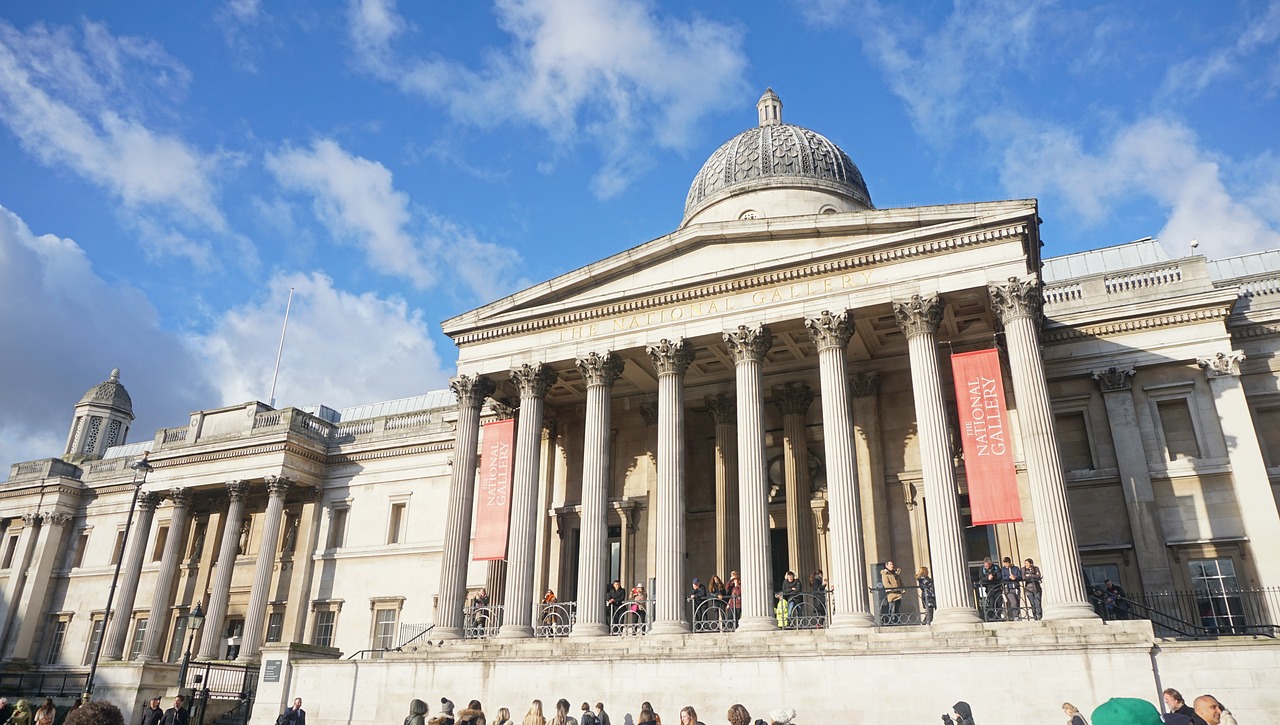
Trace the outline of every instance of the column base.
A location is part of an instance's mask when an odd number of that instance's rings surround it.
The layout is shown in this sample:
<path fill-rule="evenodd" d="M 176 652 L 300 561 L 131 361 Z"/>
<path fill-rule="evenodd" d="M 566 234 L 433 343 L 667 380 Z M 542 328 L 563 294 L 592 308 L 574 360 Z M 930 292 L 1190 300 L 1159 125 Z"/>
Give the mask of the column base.
<path fill-rule="evenodd" d="M 242 654 L 236 658 L 235 662 L 242 664 L 252 664 L 260 662 L 260 653 L 255 652 L 248 654 Z"/>
<path fill-rule="evenodd" d="M 464 634 L 462 628 L 454 627 L 441 628 L 440 626 L 432 629 L 428 638 L 432 639 L 449 640 L 453 640 L 462 639 Z"/>
<path fill-rule="evenodd" d="M 532 638 L 534 634 L 534 627 L 527 625 L 521 625 L 512 624 L 508 625 L 502 625 L 495 637 L 498 639 L 517 639 Z"/>
<path fill-rule="evenodd" d="M 140 655 L 133 659 L 137 662 L 149 664 L 160 663 L 162 659 L 158 656 L 146 655 Z"/>
<path fill-rule="evenodd" d="M 1099 616 L 1092 606 L 1084 602 L 1068 602 L 1066 603 L 1051 604 L 1045 603 L 1043 609 L 1043 620 L 1049 621 L 1070 620 L 1100 620 Z"/>
<path fill-rule="evenodd" d="M 876 625 L 874 618 L 868 613 L 853 612 L 849 613 L 838 613 L 833 616 L 829 628 L 831 630 L 839 631 L 848 630 L 858 630 L 870 628 Z"/>
<path fill-rule="evenodd" d="M 575 623 L 569 635 L 570 638 L 587 637 L 609 636 L 609 626 L 603 623 L 588 623 L 579 621 Z"/>
<path fill-rule="evenodd" d="M 691 631 L 690 627 L 688 623 L 680 620 L 667 620 L 665 621 L 655 621 L 652 626 L 651 633 L 657 635 L 671 635 L 686 634 Z"/>
<path fill-rule="evenodd" d="M 936 611 L 931 624 L 966 624 L 981 623 L 981 617 L 976 609 L 969 607 L 959 607 L 955 608 L 941 608 Z"/>
<path fill-rule="evenodd" d="M 778 629 L 775 617 L 767 616 L 762 617 L 753 617 L 741 619 L 736 631 L 741 632 L 755 632 L 774 631 Z"/>

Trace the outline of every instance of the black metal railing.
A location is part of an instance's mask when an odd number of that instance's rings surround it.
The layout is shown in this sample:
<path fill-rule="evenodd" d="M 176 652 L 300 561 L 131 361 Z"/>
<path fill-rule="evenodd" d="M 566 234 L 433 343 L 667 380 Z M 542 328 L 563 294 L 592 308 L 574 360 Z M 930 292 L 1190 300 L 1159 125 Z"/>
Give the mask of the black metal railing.
<path fill-rule="evenodd" d="M 503 605 L 490 604 L 482 606 L 476 605 L 470 605 L 464 608 L 464 639 L 487 639 L 496 635 L 502 623 L 504 610 Z"/>
<path fill-rule="evenodd" d="M 615 611 L 610 626 L 610 634 L 614 636 L 637 636 L 647 634 L 651 629 L 655 602 L 652 598 L 641 600 L 625 600 Z"/>
<path fill-rule="evenodd" d="M 27 697 L 55 697 L 78 696 L 83 693 L 87 682 L 88 673 L 64 672 L 26 672 L 22 673 L 0 673 L 0 695 L 19 695 Z"/>
<path fill-rule="evenodd" d="M 788 594 L 777 591 L 774 595 L 774 613 L 779 629 L 814 629 L 826 627 L 828 623 L 828 615 L 830 599 L 827 592 L 804 592 Z"/>
<path fill-rule="evenodd" d="M 259 671 L 258 665 L 243 665 L 215 662 L 190 662 L 183 686 L 213 699 L 243 699 L 247 696 L 249 700 L 255 695 L 258 683 Z"/>
<path fill-rule="evenodd" d="M 539 603 L 535 608 L 535 621 L 534 636 L 540 638 L 552 638 L 569 636 L 576 621 L 576 602 L 551 602 L 549 603 Z"/>
<path fill-rule="evenodd" d="M 708 597 L 697 600 L 690 600 L 692 631 L 696 633 L 707 632 L 724 632 L 736 630 L 740 613 L 740 608 L 730 607 L 727 598 Z"/>
<path fill-rule="evenodd" d="M 1121 596 L 1093 586 L 1089 591 L 1089 598 L 1099 616 L 1105 620 L 1144 619 L 1150 620 L 1157 635 L 1203 639 L 1227 636 L 1280 636 L 1280 618 L 1280 588 L 1241 588 L 1187 591 L 1149 592 L 1137 597 Z"/>

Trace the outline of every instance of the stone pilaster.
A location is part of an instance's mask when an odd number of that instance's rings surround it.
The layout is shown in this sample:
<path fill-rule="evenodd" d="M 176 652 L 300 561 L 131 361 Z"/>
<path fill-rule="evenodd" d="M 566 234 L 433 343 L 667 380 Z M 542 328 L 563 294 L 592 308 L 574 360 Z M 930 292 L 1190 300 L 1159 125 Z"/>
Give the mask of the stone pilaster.
<path fill-rule="evenodd" d="M 818 349 L 827 473 L 829 568 L 827 581 L 839 588 L 832 602 L 831 627 L 843 629 L 870 627 L 873 622 L 869 609 L 863 547 L 860 529 L 861 521 L 852 426 L 847 386 L 846 348 L 854 333 L 852 317 L 846 312 L 835 314 L 825 311 L 817 317 L 804 320 L 809 334 Z"/>
<path fill-rule="evenodd" d="M 9 659 L 19 662 L 30 662 L 35 660 L 35 640 L 37 632 L 45 624 L 53 572 L 56 563 L 63 559 L 63 544 L 66 537 L 66 530 L 72 519 L 71 515 L 61 512 L 45 511 L 40 513 L 41 524 L 37 533 L 33 554 L 25 573 L 26 579 L 16 611 L 22 613 L 15 622 L 8 649 Z"/>
<path fill-rule="evenodd" d="M 222 655 L 221 646 L 230 589 L 236 561 L 241 527 L 243 521 L 249 487 L 248 482 L 237 480 L 226 483 L 229 502 L 224 520 L 218 555 L 205 623 L 201 631 L 201 638 L 198 659 L 220 659 Z"/>
<path fill-rule="evenodd" d="M 713 419 L 715 434 L 716 572 L 723 577 L 740 566 L 739 543 L 736 411 L 736 402 L 732 397 L 724 394 L 705 398 L 708 411 Z"/>
<path fill-rule="evenodd" d="M 609 624 L 605 610 L 604 598 L 608 585 L 609 552 L 607 518 L 612 386 L 624 369 L 624 361 L 612 351 L 603 355 L 593 352 L 575 363 L 587 385 L 583 457 L 578 574 L 577 618 L 571 634 L 575 636 L 602 636 L 609 634 Z"/>
<path fill-rule="evenodd" d="M 1228 457 L 1232 469 L 1231 479 L 1255 571 L 1258 577 L 1256 587 L 1280 587 L 1280 518 L 1271 489 L 1265 460 L 1262 454 L 1250 408 L 1240 381 L 1240 365 L 1246 355 L 1238 350 L 1227 353 L 1221 352 L 1196 360 L 1206 373 L 1221 428 L 1228 445 Z M 1273 603 L 1269 621 L 1275 621 L 1280 612 L 1275 612 Z"/>
<path fill-rule="evenodd" d="M 174 589 L 186 539 L 185 532 L 193 494 L 190 489 L 174 487 L 168 491 L 173 504 L 169 526 L 169 531 L 156 580 L 148 617 L 148 624 L 137 659 L 146 662 L 157 662 L 161 660 L 164 640 L 174 596 Z M 128 611 L 120 608 L 119 612 L 122 618 L 128 618 Z"/>
<path fill-rule="evenodd" d="M 672 634 L 690 631 L 684 608 L 686 540 L 685 519 L 685 478 L 686 462 L 685 439 L 684 375 L 694 356 L 693 346 L 683 338 L 672 341 L 665 339 L 646 348 L 658 374 L 659 396 L 658 406 L 657 481 L 657 523 L 655 612 L 653 630 L 657 634 Z"/>
<path fill-rule="evenodd" d="M 267 509 L 263 518 L 263 529 L 259 544 L 259 548 L 241 642 L 241 648 L 236 661 L 245 662 L 257 661 L 262 641 L 273 572 L 279 543 L 285 498 L 293 483 L 288 477 L 271 475 L 265 477 L 268 499 Z"/>
<path fill-rule="evenodd" d="M 790 383 L 772 388 L 773 399 L 783 418 L 783 452 L 789 566 L 801 581 L 806 581 L 817 567 L 815 536 L 811 503 L 812 483 L 809 468 L 809 453 L 805 423 L 808 410 L 815 398 L 810 386 Z"/>
<path fill-rule="evenodd" d="M 907 300 L 893 304 L 896 321 L 907 338 L 922 471 L 927 499 L 928 538 L 938 606 L 934 619 L 938 624 L 954 622 L 976 622 L 980 619 L 972 604 L 957 502 L 957 488 L 948 436 L 947 417 L 937 355 L 937 329 L 941 321 L 944 305 L 937 295 L 913 295 Z"/>
<path fill-rule="evenodd" d="M 1166 543 L 1157 511 L 1153 488 L 1129 380 L 1136 372 L 1132 366 L 1110 368 L 1093 371 L 1092 376 L 1099 385 L 1107 411 L 1109 427 L 1114 445 L 1126 508 L 1144 591 L 1173 591 L 1174 584 L 1166 550 Z"/>
<path fill-rule="evenodd" d="M 520 396 L 509 538 L 508 564 L 503 621 L 498 637 L 507 638 L 532 637 L 532 609 L 534 602 L 534 588 L 535 544 L 538 518 L 541 514 L 538 504 L 539 470 L 541 457 L 545 395 L 558 378 L 557 372 L 546 364 L 525 364 L 511 371 L 511 379 L 519 389 Z"/>
<path fill-rule="evenodd" d="M 889 518 L 886 495 L 879 406 L 880 374 L 875 371 L 857 373 L 850 378 L 852 397 L 855 454 L 857 463 L 857 475 L 863 538 L 866 559 L 877 562 L 892 558 Z"/>
<path fill-rule="evenodd" d="M 477 452 L 480 424 L 480 410 L 487 398 L 494 393 L 495 384 L 488 377 L 459 375 L 451 379 L 449 385 L 457 400 L 458 412 L 440 572 L 439 597 L 437 605 L 435 634 L 442 639 L 456 639 L 463 637 L 463 613 L 465 602 L 477 464 Z"/>
<path fill-rule="evenodd" d="M 103 658 L 110 660 L 122 660 L 131 614 L 135 605 L 136 597 L 150 532 L 156 510 L 163 498 L 156 492 L 141 492 L 138 497 L 137 519 L 128 535 L 128 553 L 120 552 L 116 555 L 124 556 L 118 595 L 105 635 Z"/>
<path fill-rule="evenodd" d="M 736 331 L 724 333 L 723 338 L 735 363 L 736 393 L 738 408 L 738 421 L 740 536 L 740 550 L 742 558 L 742 616 L 738 631 L 764 631 L 776 628 L 776 621 L 772 613 L 770 571 L 770 535 L 767 510 L 768 476 L 764 434 L 762 364 L 775 339 L 767 325 L 752 329 L 740 324 Z"/>
<path fill-rule="evenodd" d="M 0 658 L 2 658 L 5 642 L 4 637 L 14 616 L 25 580 L 25 575 L 36 540 L 39 517 L 37 513 L 27 513 L 22 515 L 23 525 L 18 534 L 18 539 L 11 564 L 10 574 L 0 595 Z"/>
<path fill-rule="evenodd" d="M 1081 574 L 1081 563 L 1067 505 L 1064 474 L 1054 432 L 1053 417 L 1039 345 L 1039 329 L 1041 305 L 1040 288 L 1036 281 L 1011 278 L 1003 285 L 992 285 L 988 288 L 993 308 L 1003 323 L 1016 401 L 1040 556 L 1039 564 L 1044 571 L 1043 598 L 1045 619 L 1086 619 L 1098 616 L 1087 599 Z"/>

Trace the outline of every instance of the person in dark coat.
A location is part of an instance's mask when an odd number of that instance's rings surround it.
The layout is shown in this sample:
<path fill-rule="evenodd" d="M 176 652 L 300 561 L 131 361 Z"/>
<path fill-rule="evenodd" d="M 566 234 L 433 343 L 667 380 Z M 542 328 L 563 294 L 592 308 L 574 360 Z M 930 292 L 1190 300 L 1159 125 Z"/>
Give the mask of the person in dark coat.
<path fill-rule="evenodd" d="M 692 603 L 693 619 L 695 623 L 706 621 L 708 617 L 708 612 L 706 603 L 709 596 L 706 586 L 702 584 L 699 578 L 693 578 L 691 586 L 691 592 L 687 598 Z"/>
<path fill-rule="evenodd" d="M 486 719 L 480 701 L 472 699 L 466 707 L 457 713 L 457 721 L 458 725 L 486 725 Z"/>
<path fill-rule="evenodd" d="M 606 605 L 609 616 L 609 620 L 611 624 L 618 624 L 624 604 L 627 598 L 627 593 L 618 580 L 614 580 L 606 595 Z"/>
<path fill-rule="evenodd" d="M 428 725 L 454 725 L 455 720 L 454 713 L 454 703 L 447 698 L 441 697 L 441 709 L 439 713 L 428 721 Z"/>
<path fill-rule="evenodd" d="M 157 697 L 153 697 L 143 709 L 142 715 L 139 721 L 139 725 L 159 725 L 163 719 L 164 715 L 164 711 L 160 706 L 161 698 Z"/>
<path fill-rule="evenodd" d="M 419 699 L 415 699 L 411 701 L 409 714 L 404 721 L 404 725 L 426 725 L 425 719 L 429 709 L 427 703 Z"/>
<path fill-rule="evenodd" d="M 174 698 L 172 707 L 166 710 L 162 719 L 162 725 L 188 725 L 189 721 L 189 716 L 186 706 L 184 695 L 179 695 Z M 305 725 L 305 722 L 299 722 L 291 725 Z"/>
<path fill-rule="evenodd" d="M 973 718 L 971 706 L 965 701 L 958 701 L 953 707 L 953 711 L 951 715 L 943 715 L 943 718 L 948 725 L 976 725 Z"/>

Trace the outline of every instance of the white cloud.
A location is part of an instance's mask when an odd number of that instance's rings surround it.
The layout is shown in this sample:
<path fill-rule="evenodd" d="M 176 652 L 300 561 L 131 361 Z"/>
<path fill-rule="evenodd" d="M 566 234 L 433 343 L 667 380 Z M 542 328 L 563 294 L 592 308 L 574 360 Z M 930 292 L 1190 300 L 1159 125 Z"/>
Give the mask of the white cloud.
<path fill-rule="evenodd" d="M 1192 57 L 1170 67 L 1166 73 L 1161 92 L 1161 97 L 1177 97 L 1194 98 L 1218 81 L 1233 77 L 1245 76 L 1243 84 L 1248 87 L 1262 86 L 1265 93 L 1274 93 L 1280 83 L 1280 60 L 1273 48 L 1280 39 L 1280 0 L 1272 0 L 1265 12 L 1249 21 L 1232 44 L 1213 49 L 1205 55 Z M 1269 50 L 1269 65 L 1259 62 L 1246 69 L 1245 65 Z M 1259 69 L 1269 71 L 1260 74 Z"/>
<path fill-rule="evenodd" d="M 199 350 L 225 404 L 267 399 L 290 286 L 295 290 L 276 392 L 277 407 L 320 403 L 336 408 L 415 395 L 445 386 L 448 378 L 420 311 L 410 309 L 403 299 L 366 293 L 357 295 L 334 287 L 331 279 L 321 273 L 277 275 L 266 286 L 271 290 L 269 298 L 225 312 L 209 333 L 193 338 L 192 345 Z"/>
<path fill-rule="evenodd" d="M 568 0 L 501 0 L 496 7 L 501 28 L 512 37 L 509 48 L 490 52 L 481 68 L 472 68 L 451 59 L 398 57 L 392 43 L 409 29 L 391 0 L 351 0 L 349 13 L 352 39 L 360 65 L 408 92 L 445 104 L 455 119 L 486 128 L 514 122 L 543 128 L 562 153 L 582 136 L 596 144 L 604 157 L 592 185 L 598 196 L 617 195 L 645 168 L 650 147 L 688 148 L 701 118 L 741 99 L 746 91 L 743 75 L 746 65 L 741 29 L 698 17 L 685 21 L 657 13 L 649 3 L 632 0 L 605 0 L 585 4 Z"/>
<path fill-rule="evenodd" d="M 184 424 L 188 411 L 208 406 L 215 394 L 199 362 L 177 336 L 160 329 L 155 308 L 137 288 L 106 282 L 94 271 L 84 252 L 74 241 L 52 235 L 34 235 L 21 219 L 0 205 L 0 327 L 0 338 L 12 353 L 0 357 L 0 477 L 11 462 L 60 455 L 72 420 L 73 407 L 87 389 L 106 379 L 113 366 L 122 369 L 122 381 L 132 396 L 136 418 L 130 442 L 148 439 L 158 427 Z"/>

